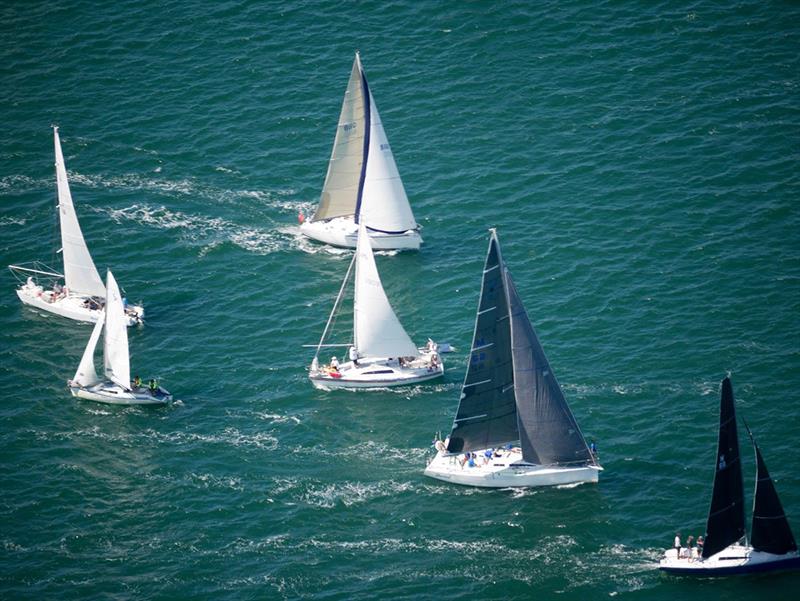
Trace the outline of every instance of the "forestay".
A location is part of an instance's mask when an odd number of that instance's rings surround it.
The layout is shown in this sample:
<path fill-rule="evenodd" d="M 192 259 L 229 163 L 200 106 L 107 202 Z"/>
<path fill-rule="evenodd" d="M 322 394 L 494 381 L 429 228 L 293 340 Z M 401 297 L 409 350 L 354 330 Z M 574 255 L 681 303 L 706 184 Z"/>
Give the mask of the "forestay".
<path fill-rule="evenodd" d="M 419 352 L 395 314 L 384 291 L 376 266 L 370 240 L 363 222 L 359 227 L 355 273 L 354 300 L 354 338 L 356 348 L 361 356 L 378 357 L 389 357 L 416 356 Z"/>
<path fill-rule="evenodd" d="M 70 292 L 79 294 L 102 297 L 105 293 L 105 289 L 89 252 L 79 224 L 71 195 L 57 127 L 54 127 L 54 136 L 59 215 L 61 231 L 65 284 Z"/>
<path fill-rule="evenodd" d="M 116 281 L 110 270 L 107 274 L 107 290 L 104 347 L 105 375 L 112 381 L 126 389 L 130 387 L 130 374 L 129 353 L 127 333 L 127 323 L 120 291 Z"/>

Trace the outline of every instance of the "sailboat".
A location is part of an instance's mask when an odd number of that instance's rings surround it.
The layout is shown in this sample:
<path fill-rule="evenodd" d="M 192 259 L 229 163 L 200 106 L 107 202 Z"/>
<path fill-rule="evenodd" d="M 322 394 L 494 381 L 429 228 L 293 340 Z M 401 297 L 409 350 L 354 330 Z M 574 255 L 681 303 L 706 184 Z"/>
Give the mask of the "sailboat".
<path fill-rule="evenodd" d="M 79 224 L 70 190 L 57 126 L 54 126 L 55 159 L 58 205 L 64 273 L 59 273 L 38 262 L 20 265 L 9 265 L 10 270 L 17 275 L 22 284 L 15 292 L 24 304 L 71 319 L 84 322 L 96 322 L 100 317 L 105 300 L 105 288 L 90 254 Z M 128 326 L 141 324 L 144 316 L 144 307 L 126 303 L 125 319 Z"/>
<path fill-rule="evenodd" d="M 130 366 L 126 319 L 119 287 L 110 269 L 107 274 L 106 305 L 94 327 L 78 368 L 72 380 L 67 382 L 73 396 L 108 404 L 129 405 L 162 405 L 173 399 L 171 394 L 157 384 L 156 380 L 150 380 L 149 385 L 143 386 L 137 375 L 133 382 L 130 377 Z M 103 334 L 104 379 L 99 377 L 95 368 L 94 355 L 101 333 Z"/>
<path fill-rule="evenodd" d="M 322 389 L 339 388 L 378 388 L 419 383 L 441 376 L 445 370 L 436 345 L 431 339 L 423 349 L 415 346 L 398 319 L 388 300 L 381 282 L 365 225 L 360 223 L 356 252 L 346 274 L 312 361 L 309 372 L 309 377 L 315 386 Z M 324 344 L 355 265 L 353 336 L 353 344 L 333 345 Z M 319 365 L 319 355 L 322 348 L 331 346 L 349 346 L 349 361 L 340 363 L 335 356 L 328 365 Z"/>
<path fill-rule="evenodd" d="M 301 216 L 301 233 L 310 238 L 335 246 L 354 248 L 357 243 L 359 224 L 365 220 L 374 249 L 387 250 L 419 249 L 422 240 L 379 115 L 360 60 L 360 54 L 356 52 L 340 115 L 332 152 L 319 204 L 313 216 L 307 220 Z"/>
<path fill-rule="evenodd" d="M 602 469 L 586 442 L 549 364 L 503 259 L 496 231 L 492 229 L 486 258 L 471 350 L 459 404 L 450 435 L 444 441 L 436 440 L 436 454 L 425 469 L 425 475 L 448 482 L 479 487 L 526 487 L 596 482 Z"/>
<path fill-rule="evenodd" d="M 727 376 L 722 382 L 718 446 L 711 502 L 708 516 L 705 539 L 699 557 L 691 548 L 667 550 L 659 565 L 659 569 L 670 574 L 706 576 L 720 576 L 774 571 L 800 568 L 800 558 L 794 537 L 760 450 L 749 428 L 745 425 L 754 449 L 757 468 L 752 514 L 751 535 L 748 542 L 745 524 L 743 481 L 732 384 Z"/>

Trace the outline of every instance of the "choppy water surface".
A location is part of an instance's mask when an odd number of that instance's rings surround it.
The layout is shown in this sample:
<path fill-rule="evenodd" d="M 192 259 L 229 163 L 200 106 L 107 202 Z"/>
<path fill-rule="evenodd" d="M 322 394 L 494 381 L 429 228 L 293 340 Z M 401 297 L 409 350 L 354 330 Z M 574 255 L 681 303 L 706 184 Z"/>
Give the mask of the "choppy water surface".
<path fill-rule="evenodd" d="M 798 425 L 800 274 L 798 183 L 800 10 L 792 4 L 743 2 L 733 5 L 654 3 L 471 3 L 437 7 L 403 1 L 373 7 L 344 3 L 140 3 L 103 8 L 89 2 L 10 4 L 1 9 L 0 247 L 4 264 L 52 257 L 54 186 L 51 123 L 58 123 L 81 223 L 99 268 L 111 267 L 131 298 L 145 301 L 148 325 L 130 333 L 134 372 L 159 375 L 179 401 L 164 410 L 119 409 L 73 400 L 66 389 L 90 333 L 87 327 L 21 308 L 7 272 L 0 298 L 0 596 L 10 598 L 286 598 L 585 599 L 607 597 L 667 599 L 697 591 L 706 598 L 777 598 L 798 584 L 797 576 L 691 582 L 663 577 L 653 568 L 675 531 L 701 534 L 710 494 L 719 380 L 731 371 L 740 411 L 759 438 L 791 522 L 800 533 Z M 355 48 L 361 56 L 426 244 L 420 253 L 380 255 L 377 264 L 398 314 L 416 341 L 430 337 L 455 344 L 443 382 L 402 390 L 354 393 L 315 391 L 304 377 L 312 353 L 301 344 L 316 343 L 351 255 L 303 240 L 295 217 L 316 205 Z M 605 470 L 600 485 L 523 491 L 488 491 L 449 486 L 421 476 L 433 433 L 448 429 L 458 401 L 489 227 L 497 226 L 504 255 L 583 431 L 598 441 Z"/>

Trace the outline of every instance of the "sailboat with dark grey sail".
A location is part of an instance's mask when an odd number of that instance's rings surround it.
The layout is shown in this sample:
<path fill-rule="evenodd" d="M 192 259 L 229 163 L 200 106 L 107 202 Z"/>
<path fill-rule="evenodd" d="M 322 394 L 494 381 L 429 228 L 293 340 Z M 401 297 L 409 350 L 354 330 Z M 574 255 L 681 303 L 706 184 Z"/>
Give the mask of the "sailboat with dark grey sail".
<path fill-rule="evenodd" d="M 769 474 L 760 450 L 749 428 L 745 425 L 755 452 L 757 468 L 750 541 L 745 530 L 744 491 L 732 384 L 727 376 L 722 382 L 719 434 L 713 489 L 704 544 L 699 555 L 691 549 L 668 549 L 659 565 L 660 569 L 668 573 L 681 575 L 718 576 L 774 571 L 800 568 L 797 546 L 773 482 Z"/>
<path fill-rule="evenodd" d="M 436 442 L 437 453 L 424 471 L 427 476 L 458 484 L 485 487 L 524 487 L 596 482 L 602 469 L 591 452 L 550 366 L 502 257 L 496 232 L 492 230 L 485 265 L 471 351 L 460 401 L 450 435 L 446 440 Z"/>

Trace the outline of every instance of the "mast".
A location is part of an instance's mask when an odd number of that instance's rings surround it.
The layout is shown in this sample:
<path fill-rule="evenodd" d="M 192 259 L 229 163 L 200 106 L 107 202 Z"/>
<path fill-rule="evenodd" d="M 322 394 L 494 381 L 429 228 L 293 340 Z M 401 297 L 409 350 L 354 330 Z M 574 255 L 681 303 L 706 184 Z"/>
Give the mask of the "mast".
<path fill-rule="evenodd" d="M 449 439 L 447 450 L 452 453 L 484 449 L 514 441 L 519 439 L 511 353 L 511 338 L 507 298 L 502 271 L 503 263 L 496 231 L 492 229 L 485 262 L 470 354 L 460 400 Z"/>
<path fill-rule="evenodd" d="M 761 453 L 752 433 L 745 422 L 744 425 L 753 445 L 757 466 L 755 485 L 751 531 L 751 544 L 755 550 L 775 554 L 782 555 L 798 549 L 792 532 L 773 482 L 769 474 Z"/>
<path fill-rule="evenodd" d="M 356 50 L 355 63 L 358 68 L 364 105 L 363 116 L 364 132 L 361 170 L 359 175 L 358 188 L 356 199 L 354 218 L 355 223 L 359 225 L 364 187 L 366 177 L 370 147 L 371 127 L 371 96 L 365 73 L 360 61 L 360 54 Z"/>
<path fill-rule="evenodd" d="M 705 542 L 703 549 L 703 558 L 708 558 L 743 538 L 745 533 L 744 498 L 741 464 L 732 385 L 727 376 L 722 382 L 721 391 L 719 435 L 712 497 L 707 522 Z"/>

